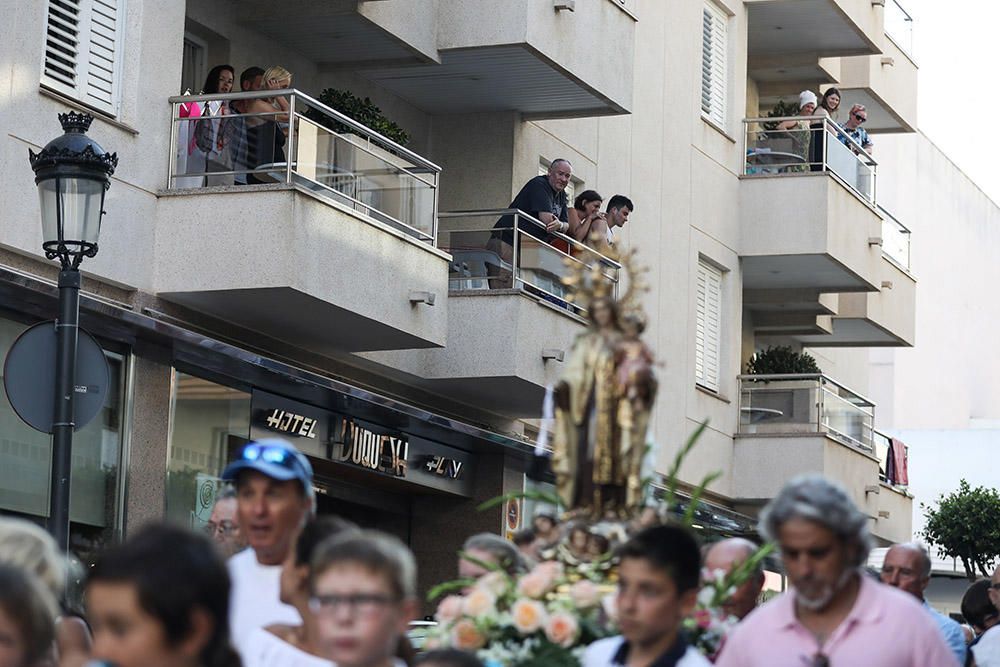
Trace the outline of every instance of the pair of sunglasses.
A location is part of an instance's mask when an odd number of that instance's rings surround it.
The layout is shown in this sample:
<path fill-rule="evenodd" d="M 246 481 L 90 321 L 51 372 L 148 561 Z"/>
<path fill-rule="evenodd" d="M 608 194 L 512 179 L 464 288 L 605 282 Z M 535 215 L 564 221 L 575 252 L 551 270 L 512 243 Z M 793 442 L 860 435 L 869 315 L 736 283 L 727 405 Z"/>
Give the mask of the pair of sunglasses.
<path fill-rule="evenodd" d="M 277 446 L 264 446 L 253 443 L 246 445 L 241 452 L 240 458 L 247 461 L 255 461 L 260 460 L 278 465 L 290 469 L 296 468 L 296 461 L 292 452 L 285 448 Z"/>
<path fill-rule="evenodd" d="M 855 118 L 859 123 L 863 123 L 866 122 L 866 117 L 864 117 L 858 114 L 854 114 Z"/>

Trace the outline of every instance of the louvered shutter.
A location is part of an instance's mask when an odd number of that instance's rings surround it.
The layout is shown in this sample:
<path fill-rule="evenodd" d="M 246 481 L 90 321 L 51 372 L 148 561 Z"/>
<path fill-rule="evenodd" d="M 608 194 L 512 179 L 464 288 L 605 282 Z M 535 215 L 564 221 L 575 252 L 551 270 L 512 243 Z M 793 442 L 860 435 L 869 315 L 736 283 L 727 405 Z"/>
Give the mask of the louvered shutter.
<path fill-rule="evenodd" d="M 723 274 L 721 270 L 703 261 L 699 261 L 697 276 L 697 293 L 695 351 L 695 362 L 696 382 L 713 391 L 719 391 Z"/>
<path fill-rule="evenodd" d="M 54 89 L 97 109 L 116 115 L 118 110 L 124 11 L 124 0 L 49 0 L 43 73 L 43 82 Z"/>
<path fill-rule="evenodd" d="M 715 4 L 707 3 L 703 10 L 703 52 L 701 102 L 702 112 L 721 126 L 725 126 L 726 116 L 728 81 L 728 34 L 728 18 Z"/>

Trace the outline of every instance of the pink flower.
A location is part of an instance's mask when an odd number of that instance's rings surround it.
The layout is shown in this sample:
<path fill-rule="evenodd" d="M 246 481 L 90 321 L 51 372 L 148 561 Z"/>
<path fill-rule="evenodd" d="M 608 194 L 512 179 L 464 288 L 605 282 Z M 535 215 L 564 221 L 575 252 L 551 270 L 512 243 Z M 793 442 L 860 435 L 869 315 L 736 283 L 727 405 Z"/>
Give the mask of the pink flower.
<path fill-rule="evenodd" d="M 518 582 L 517 589 L 519 593 L 530 598 L 538 599 L 542 597 L 552 588 L 554 581 L 546 572 L 541 572 L 534 571 L 522 577 Z"/>
<path fill-rule="evenodd" d="M 465 597 L 463 603 L 463 610 L 466 615 L 473 617 L 478 617 L 491 613 L 495 610 L 496 598 L 492 593 L 484 588 L 474 587 Z"/>
<path fill-rule="evenodd" d="M 545 633 L 549 641 L 565 648 L 571 648 L 579 635 L 579 626 L 575 617 L 570 614 L 564 612 L 560 612 L 550 616 L 545 625 Z"/>
<path fill-rule="evenodd" d="M 463 606 L 463 597 L 456 595 L 449 595 L 440 602 L 436 611 L 435 617 L 438 622 L 444 623 L 448 623 L 455 620 L 462 614 Z"/>
<path fill-rule="evenodd" d="M 711 626 L 712 620 L 712 615 L 710 611 L 703 609 L 698 609 L 694 612 L 693 617 L 698 627 L 702 629 L 707 629 Z"/>
<path fill-rule="evenodd" d="M 485 646 L 486 638 L 470 619 L 462 619 L 455 624 L 451 631 L 451 642 L 454 647 L 461 650 L 470 651 L 475 651 Z"/>
<path fill-rule="evenodd" d="M 564 575 L 564 565 L 558 561 L 543 561 L 533 568 L 532 572 L 544 573 L 545 575 L 554 580 L 562 578 Z"/>
<path fill-rule="evenodd" d="M 571 586 L 569 593 L 570 597 L 575 606 L 581 609 L 588 609 L 594 607 L 600 602 L 600 592 L 597 586 L 589 580 L 582 579 Z"/>
<path fill-rule="evenodd" d="M 514 603 L 510 610 L 515 628 L 523 635 L 533 634 L 542 628 L 547 619 L 546 611 L 544 605 L 538 601 L 521 598 Z"/>

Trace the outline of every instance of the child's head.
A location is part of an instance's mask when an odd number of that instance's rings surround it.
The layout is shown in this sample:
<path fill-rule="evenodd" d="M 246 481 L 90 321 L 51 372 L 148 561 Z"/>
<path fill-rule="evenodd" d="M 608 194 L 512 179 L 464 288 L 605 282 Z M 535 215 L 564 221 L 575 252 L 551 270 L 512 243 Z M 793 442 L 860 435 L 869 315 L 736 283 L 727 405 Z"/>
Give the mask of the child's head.
<path fill-rule="evenodd" d="M 48 654 L 54 638 L 54 621 L 57 609 L 54 598 L 35 576 L 23 569 L 12 565 L 0 564 L 0 665 L 7 667 L 28 667 L 36 664 Z"/>
<path fill-rule="evenodd" d="M 94 657 L 122 667 L 170 666 L 196 663 L 204 667 L 227 667 L 236 663 L 237 658 L 229 642 L 229 604 L 230 582 L 226 566 L 219 557 L 212 542 L 204 535 L 164 524 L 146 526 L 120 545 L 104 552 L 89 574 L 86 593 L 89 616 L 94 632 Z"/>
<path fill-rule="evenodd" d="M 354 524 L 338 517 L 325 516 L 312 519 L 305 524 L 299 534 L 293 547 L 289 552 L 282 566 L 279 597 L 282 602 L 301 609 L 307 605 L 310 594 L 309 587 L 310 564 L 317 548 L 325 541 L 344 532 L 358 530 Z"/>
<path fill-rule="evenodd" d="M 483 667 L 483 664 L 474 654 L 456 649 L 451 648 L 430 651 L 422 654 L 415 662 L 415 667 Z"/>
<path fill-rule="evenodd" d="M 406 631 L 417 610 L 416 591 L 416 564 L 411 551 L 397 538 L 375 531 L 352 531 L 337 536 L 319 546 L 311 561 L 311 608 L 316 617 L 322 654 L 340 667 L 363 667 L 387 664 L 396 651 L 399 639 Z"/>
<path fill-rule="evenodd" d="M 692 612 L 696 601 L 700 570 L 700 551 L 694 538 L 686 529 L 675 526 L 654 526 L 638 533 L 625 544 L 620 551 L 619 586 L 617 601 L 619 626 L 626 640 L 633 644 L 648 645 L 668 640 L 672 644 L 682 620 Z"/>

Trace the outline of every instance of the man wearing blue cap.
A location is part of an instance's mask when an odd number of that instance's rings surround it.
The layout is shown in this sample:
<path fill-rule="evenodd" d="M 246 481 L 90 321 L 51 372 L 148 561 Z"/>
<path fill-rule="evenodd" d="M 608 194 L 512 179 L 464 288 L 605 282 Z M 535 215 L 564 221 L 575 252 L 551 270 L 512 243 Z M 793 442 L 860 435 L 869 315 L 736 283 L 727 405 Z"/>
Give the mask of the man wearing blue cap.
<path fill-rule="evenodd" d="M 240 651 L 254 629 L 276 623 L 299 625 L 302 621 L 295 608 L 280 601 L 280 577 L 283 562 L 293 547 L 299 530 L 315 508 L 311 466 L 306 457 L 284 440 L 268 439 L 247 443 L 240 451 L 237 458 L 223 472 L 223 479 L 234 482 L 237 490 L 237 516 L 249 548 L 229 558 L 228 565 L 232 586 L 230 602 L 230 620 L 232 643 Z"/>

